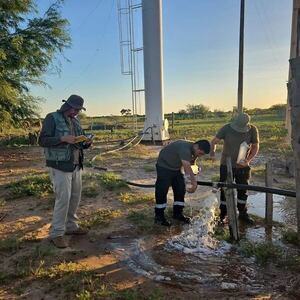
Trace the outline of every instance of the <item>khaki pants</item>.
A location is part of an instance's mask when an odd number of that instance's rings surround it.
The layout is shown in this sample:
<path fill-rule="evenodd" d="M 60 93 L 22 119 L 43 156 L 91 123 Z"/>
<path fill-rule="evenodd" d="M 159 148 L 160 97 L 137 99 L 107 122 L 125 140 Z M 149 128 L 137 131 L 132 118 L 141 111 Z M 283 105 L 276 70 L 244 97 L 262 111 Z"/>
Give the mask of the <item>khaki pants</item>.
<path fill-rule="evenodd" d="M 81 175 L 81 171 L 78 167 L 72 172 L 64 172 L 53 168 L 49 168 L 50 176 L 53 184 L 53 188 L 56 196 L 51 228 L 50 231 L 50 236 L 51 238 L 64 235 L 65 231 L 71 231 L 76 230 L 78 226 L 77 222 L 78 218 L 76 214 L 81 197 L 82 181 Z"/>

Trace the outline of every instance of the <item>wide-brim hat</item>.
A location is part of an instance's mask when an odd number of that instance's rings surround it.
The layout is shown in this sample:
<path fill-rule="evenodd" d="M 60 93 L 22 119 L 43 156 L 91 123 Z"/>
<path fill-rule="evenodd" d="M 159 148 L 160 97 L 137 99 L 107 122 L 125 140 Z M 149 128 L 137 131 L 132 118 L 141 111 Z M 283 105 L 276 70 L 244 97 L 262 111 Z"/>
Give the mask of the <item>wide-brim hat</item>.
<path fill-rule="evenodd" d="M 77 95 L 72 95 L 66 100 L 62 100 L 62 102 L 64 102 L 70 106 L 70 107 L 81 110 L 81 109 L 85 111 L 86 111 L 86 107 L 85 109 L 83 106 L 84 101 L 83 98 Z"/>
<path fill-rule="evenodd" d="M 250 116 L 246 113 L 241 113 L 237 115 L 230 124 L 231 128 L 238 132 L 244 133 L 248 132 L 251 128 L 250 123 Z"/>

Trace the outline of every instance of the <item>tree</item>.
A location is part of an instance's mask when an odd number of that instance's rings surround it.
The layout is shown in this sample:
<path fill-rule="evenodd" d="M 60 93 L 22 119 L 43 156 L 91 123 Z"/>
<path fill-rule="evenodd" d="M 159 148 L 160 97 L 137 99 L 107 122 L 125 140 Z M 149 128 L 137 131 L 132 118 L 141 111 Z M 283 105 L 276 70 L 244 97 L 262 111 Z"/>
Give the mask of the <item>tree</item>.
<path fill-rule="evenodd" d="M 189 104 L 186 106 L 186 110 L 187 112 L 195 117 L 197 116 L 201 117 L 205 117 L 208 113 L 210 108 L 202 104 L 197 105 Z"/>
<path fill-rule="evenodd" d="M 214 116 L 220 118 L 224 118 L 226 116 L 226 112 L 223 111 L 218 109 L 215 109 L 213 113 L 214 113 Z"/>
<path fill-rule="evenodd" d="M 187 114 L 187 111 L 183 109 L 180 109 L 178 112 L 179 115 L 183 115 Z"/>
<path fill-rule="evenodd" d="M 120 112 L 123 117 L 124 115 L 127 116 L 131 115 L 131 109 L 125 109 L 123 108 Z"/>
<path fill-rule="evenodd" d="M 278 115 L 280 116 L 284 116 L 286 112 L 286 109 L 287 105 L 285 104 L 274 104 L 276 105 L 272 105 L 268 110 L 272 112 L 274 112 Z"/>
<path fill-rule="evenodd" d="M 51 5 L 42 17 L 32 17 L 28 20 L 28 16 L 37 15 L 38 13 L 34 0 L 11 0 L 7 1 L 1 0 L 0 3 L 0 126 L 5 127 L 20 125 L 22 120 L 38 116 L 38 105 L 41 99 L 31 96 L 29 86 L 33 84 L 46 84 L 41 80 L 41 76 L 52 66 L 52 62 L 57 53 L 62 53 L 65 48 L 69 46 L 71 42 L 69 34 L 67 30 L 68 21 L 62 18 L 59 11 L 62 1 L 58 1 Z"/>

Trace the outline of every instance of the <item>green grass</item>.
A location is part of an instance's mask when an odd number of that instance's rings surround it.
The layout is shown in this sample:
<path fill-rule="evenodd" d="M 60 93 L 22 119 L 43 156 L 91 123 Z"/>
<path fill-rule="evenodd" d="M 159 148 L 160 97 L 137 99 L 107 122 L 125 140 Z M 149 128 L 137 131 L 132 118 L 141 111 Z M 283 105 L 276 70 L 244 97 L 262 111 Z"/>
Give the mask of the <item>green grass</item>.
<path fill-rule="evenodd" d="M 20 180 L 12 183 L 8 185 L 9 190 L 8 199 L 14 199 L 29 196 L 45 197 L 53 193 L 52 183 L 48 174 L 43 174 L 39 175 L 33 175 L 24 177 Z"/>
<path fill-rule="evenodd" d="M 103 187 L 108 190 L 113 191 L 119 190 L 122 188 L 127 187 L 127 185 L 125 181 L 121 179 L 120 178 L 119 176 L 112 172 L 105 172 L 107 173 L 100 174 L 100 182 Z"/>
<path fill-rule="evenodd" d="M 213 234 L 213 237 L 217 239 L 218 240 L 222 241 L 223 240 L 228 242 L 232 241 L 229 230 L 228 229 L 223 227 L 224 226 L 215 226 Z"/>
<path fill-rule="evenodd" d="M 93 181 L 88 183 L 84 185 L 83 184 L 82 195 L 85 197 L 90 198 L 94 198 L 98 196 L 100 192 L 99 189 L 99 185 L 95 182 Z"/>
<path fill-rule="evenodd" d="M 15 134 L 12 135 L 6 134 L 6 136 L 0 136 L 0 146 L 11 146 L 16 147 L 20 146 L 29 145 L 29 139 L 27 134 L 22 130 L 17 130 L 16 129 Z"/>
<path fill-rule="evenodd" d="M 142 234 L 146 234 L 157 233 L 161 232 L 166 229 L 161 227 L 163 227 L 164 226 L 155 225 L 154 220 L 154 210 L 152 209 L 144 209 L 140 210 L 131 210 L 128 215 L 127 217 L 129 221 L 133 223 L 136 227 L 137 231 Z"/>
<path fill-rule="evenodd" d="M 300 256 L 285 249 L 278 245 L 275 245 L 271 242 L 263 242 L 257 243 L 246 240 L 241 240 L 239 244 L 239 248 L 240 253 L 248 257 L 254 256 L 256 261 L 260 265 L 264 266 L 270 263 L 272 263 L 279 267 L 288 267 L 289 269 L 293 269 L 299 272 L 300 270 Z"/>
<path fill-rule="evenodd" d="M 44 269 L 45 261 L 47 260 L 51 261 L 53 257 L 56 253 L 56 249 L 54 247 L 45 245 L 37 245 L 29 254 L 23 255 L 17 257 L 12 259 L 12 263 L 13 269 L 9 271 L 0 269 L 0 278 L 3 283 L 10 282 L 17 278 L 24 278 L 28 276 L 37 276 L 40 271 Z M 11 250 L 8 251 L 11 253 Z M 19 246 L 18 249 L 19 251 Z"/>
<path fill-rule="evenodd" d="M 288 230 L 283 231 L 282 236 L 283 241 L 296 245 L 300 245 L 300 243 L 297 232 L 295 232 L 295 231 L 291 229 L 286 229 Z"/>
<path fill-rule="evenodd" d="M 143 168 L 145 172 L 154 172 L 156 169 L 154 165 L 144 165 Z"/>
<path fill-rule="evenodd" d="M 114 292 L 114 293 L 111 299 L 133 300 L 162 300 L 166 299 L 160 289 L 155 289 L 149 293 L 150 292 L 143 291 L 143 289 L 129 289 L 127 290 Z"/>
<path fill-rule="evenodd" d="M 219 173 L 216 173 L 212 175 L 210 179 L 212 182 L 219 182 L 220 178 L 220 177 Z"/>
<path fill-rule="evenodd" d="M 152 193 L 134 193 L 124 192 L 119 195 L 119 200 L 124 203 L 130 205 L 144 203 L 153 203 L 155 199 L 154 198 L 154 194 Z"/>
<path fill-rule="evenodd" d="M 58 264 L 49 268 L 42 268 L 35 274 L 35 278 L 41 280 L 47 280 L 48 283 L 51 283 L 51 290 L 59 290 L 66 294 L 68 299 L 97 299 L 95 298 L 84 298 L 84 296 L 88 296 L 91 290 L 93 294 L 99 291 L 99 295 L 106 296 L 106 293 L 101 293 L 101 280 L 93 271 L 89 271 L 85 265 L 79 263 L 73 262 L 62 262 Z M 84 289 L 88 292 L 81 293 Z"/>
<path fill-rule="evenodd" d="M 0 207 L 5 206 L 6 202 L 4 198 L 0 198 Z"/>
<path fill-rule="evenodd" d="M 115 210 L 108 208 L 101 208 L 92 213 L 91 215 L 87 216 L 85 220 L 80 221 L 80 225 L 84 227 L 89 228 L 95 227 L 101 225 L 108 225 L 113 219 L 121 216 L 121 212 L 119 210 Z"/>
<path fill-rule="evenodd" d="M 87 267 L 79 263 L 69 262 L 63 262 L 47 269 L 43 268 L 40 269 L 38 273 L 36 273 L 36 277 L 38 278 L 49 279 L 53 278 L 58 279 L 68 274 L 73 274 L 77 272 L 87 271 Z"/>
<path fill-rule="evenodd" d="M 208 169 L 218 169 L 219 167 L 220 162 L 217 160 L 212 160 L 207 157 L 205 158 L 197 161 L 203 171 L 207 170 Z"/>
<path fill-rule="evenodd" d="M 165 299 L 160 289 L 155 289 L 150 292 L 143 291 L 142 289 L 136 289 L 136 288 L 118 291 L 104 284 L 97 290 L 92 290 L 85 289 L 76 294 L 76 300 L 92 300 L 97 299 L 120 300 L 161 300 Z"/>
<path fill-rule="evenodd" d="M 54 266 L 48 268 L 42 267 L 39 270 L 34 276 L 40 280 L 46 280 L 52 284 L 51 289 L 63 289 L 64 294 L 68 295 L 68 299 L 88 300 L 91 299 L 120 299 L 137 300 L 142 299 L 163 300 L 161 290 L 156 289 L 150 293 L 146 293 L 141 290 L 135 289 L 131 289 L 119 291 L 113 286 L 106 282 L 93 271 L 89 270 L 85 265 L 74 262 L 62 262 Z"/>
<path fill-rule="evenodd" d="M 83 178 L 84 182 L 94 182 L 95 184 L 99 184 L 106 189 L 112 191 L 117 191 L 122 189 L 123 188 L 127 187 L 127 185 L 125 181 L 121 179 L 118 175 L 112 172 L 106 172 L 104 173 L 88 173 L 83 175 Z"/>
<path fill-rule="evenodd" d="M 263 165 L 259 165 L 251 167 L 251 171 L 252 175 L 257 177 L 261 177 L 265 176 L 265 170 L 266 168 L 264 164 Z"/>
<path fill-rule="evenodd" d="M 4 239 L 0 240 L 0 252 L 14 252 L 18 250 L 19 250 L 20 244 L 20 239 L 16 237 L 11 237 Z"/>
<path fill-rule="evenodd" d="M 283 251 L 280 247 L 275 245 L 270 242 L 268 242 L 256 243 L 245 240 L 241 240 L 239 244 L 240 248 L 239 249 L 241 253 L 247 257 L 249 257 L 254 256 L 255 258 L 257 263 L 261 265 L 265 265 L 270 262 L 278 263 L 278 262 L 283 260 L 284 255 Z"/>

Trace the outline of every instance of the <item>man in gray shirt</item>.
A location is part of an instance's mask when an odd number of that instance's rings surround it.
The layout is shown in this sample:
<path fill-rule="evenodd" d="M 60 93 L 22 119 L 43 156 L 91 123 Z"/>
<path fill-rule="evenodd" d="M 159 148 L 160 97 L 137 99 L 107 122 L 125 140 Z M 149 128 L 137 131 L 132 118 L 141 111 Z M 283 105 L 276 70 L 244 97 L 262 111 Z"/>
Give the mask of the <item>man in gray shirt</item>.
<path fill-rule="evenodd" d="M 210 153 L 210 143 L 206 140 L 202 140 L 195 142 L 186 141 L 182 140 L 178 140 L 169 144 L 160 151 L 156 166 L 157 174 L 157 178 L 155 186 L 155 196 L 156 200 L 155 211 L 155 222 L 165 226 L 170 226 L 170 223 L 165 219 L 164 211 L 167 205 L 167 194 L 170 186 L 172 186 L 174 195 L 173 212 L 173 218 L 184 223 L 189 223 L 190 219 L 183 215 L 184 202 L 185 192 L 193 193 L 197 188 L 197 182 L 192 170 L 191 166 L 199 156 Z M 181 169 L 183 169 L 185 176 L 188 176 L 192 186 L 186 188 L 185 183 L 184 176 Z"/>
<path fill-rule="evenodd" d="M 215 156 L 216 144 L 222 140 L 224 141 L 220 168 L 220 182 L 226 181 L 227 176 L 226 157 L 231 157 L 231 161 L 233 170 L 233 174 L 236 184 L 248 184 L 250 177 L 250 163 L 259 151 L 259 137 L 257 128 L 253 125 L 250 124 L 250 115 L 243 113 L 236 116 L 231 123 L 227 124 L 221 128 L 211 142 L 211 151 L 210 155 L 213 159 Z M 239 219 L 250 225 L 254 223 L 247 213 L 247 192 L 244 190 L 237 190 L 237 207 L 239 211 Z M 227 213 L 226 202 L 224 191 L 221 188 L 220 211 L 220 220 L 222 224 Z M 247 148 L 244 159 L 237 162 L 239 154 L 242 147 Z"/>

